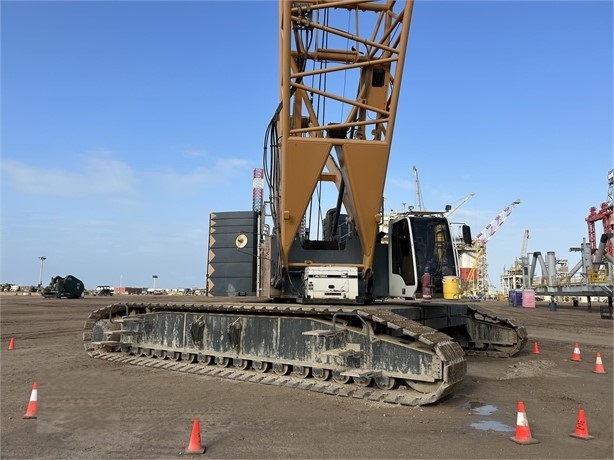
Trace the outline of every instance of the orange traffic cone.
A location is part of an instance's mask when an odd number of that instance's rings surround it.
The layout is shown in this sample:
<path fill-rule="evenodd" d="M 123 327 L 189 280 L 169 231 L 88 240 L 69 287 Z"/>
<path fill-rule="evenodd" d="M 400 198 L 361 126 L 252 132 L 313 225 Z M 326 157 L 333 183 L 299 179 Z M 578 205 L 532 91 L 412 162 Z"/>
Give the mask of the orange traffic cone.
<path fill-rule="evenodd" d="M 25 419 L 33 419 L 37 418 L 37 389 L 38 387 L 37 382 L 34 382 L 30 398 L 28 405 L 27 410 L 23 417 Z"/>
<path fill-rule="evenodd" d="M 533 354 L 540 354 L 539 348 L 538 346 L 538 342 L 536 341 L 534 341 L 533 352 Z"/>
<path fill-rule="evenodd" d="M 529 444 L 535 444 L 540 442 L 532 437 L 525 411 L 524 403 L 522 401 L 518 401 L 517 406 L 517 421 L 516 432 L 515 436 L 511 437 L 510 439 L 515 442 L 522 445 Z"/>
<path fill-rule="evenodd" d="M 581 356 L 581 355 L 578 343 L 576 341 L 574 348 L 571 360 L 574 361 L 582 361 Z"/>
<path fill-rule="evenodd" d="M 595 373 L 601 374 L 605 374 L 606 372 L 599 352 L 597 352 L 596 356 L 596 360 L 595 367 L 593 371 Z"/>
<path fill-rule="evenodd" d="M 12 350 L 15 349 L 15 339 L 12 337 L 10 340 L 8 347 L 8 350 Z"/>
<path fill-rule="evenodd" d="M 185 454 L 203 454 L 206 450 L 205 446 L 201 444 L 200 423 L 198 419 L 194 419 L 190 441 L 188 446 L 184 453 Z"/>
<path fill-rule="evenodd" d="M 576 427 L 575 432 L 570 434 L 570 436 L 575 437 L 580 439 L 589 440 L 595 437 L 589 435 L 585 417 L 585 413 L 583 409 L 579 409 Z"/>

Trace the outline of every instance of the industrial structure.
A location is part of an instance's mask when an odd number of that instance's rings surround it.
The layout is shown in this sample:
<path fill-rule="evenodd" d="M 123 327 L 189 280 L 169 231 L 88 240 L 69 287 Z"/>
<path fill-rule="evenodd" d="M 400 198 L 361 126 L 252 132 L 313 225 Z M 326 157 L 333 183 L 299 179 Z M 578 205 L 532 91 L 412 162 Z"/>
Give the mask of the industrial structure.
<path fill-rule="evenodd" d="M 609 234 L 614 233 L 614 224 L 612 218 L 614 211 L 614 168 L 608 172 L 607 178 L 608 182 L 608 192 L 607 201 L 601 203 L 599 210 L 595 207 L 591 207 L 588 215 L 586 219 L 588 226 L 588 231 L 589 245 L 592 252 L 596 252 L 598 244 L 597 241 L 595 224 L 600 221 L 602 222 L 602 228 L 603 234 Z M 609 240 L 606 244 L 605 251 L 609 256 L 614 257 L 614 248 L 611 242 Z"/>
<path fill-rule="evenodd" d="M 524 231 L 520 257 L 515 260 L 513 264 L 509 269 L 505 269 L 500 281 L 503 295 L 507 297 L 510 291 L 519 290 L 528 285 L 528 266 L 529 264 L 527 254 L 529 235 L 529 229 L 525 229 Z"/>
<path fill-rule="evenodd" d="M 520 259 L 501 276 L 501 283 L 506 294 L 514 290 L 531 289 L 537 294 L 554 298 L 572 299 L 577 305 L 579 298 L 585 297 L 590 311 L 593 299 L 606 299 L 607 305 L 600 305 L 601 317 L 612 320 L 612 308 L 614 292 L 614 229 L 612 219 L 614 211 L 614 169 L 607 172 L 608 190 L 607 201 L 601 203 L 600 207 L 591 207 L 586 220 L 588 227 L 588 243 L 585 237 L 579 247 L 570 248 L 570 252 L 578 252 L 580 260 L 570 269 L 568 258 L 557 258 L 555 251 L 547 251 L 545 259 L 540 251 L 532 252 L 530 258 L 526 253 L 526 245 L 528 238 L 528 230 L 525 231 Z M 596 223 L 602 221 L 601 236 L 597 238 Z"/>

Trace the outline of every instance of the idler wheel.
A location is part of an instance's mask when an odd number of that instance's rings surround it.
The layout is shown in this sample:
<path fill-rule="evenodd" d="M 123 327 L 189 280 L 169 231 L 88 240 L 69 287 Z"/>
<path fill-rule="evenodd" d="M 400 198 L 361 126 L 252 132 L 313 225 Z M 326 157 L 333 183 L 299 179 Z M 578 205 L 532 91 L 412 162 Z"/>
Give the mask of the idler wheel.
<path fill-rule="evenodd" d="M 310 367 L 302 366 L 292 366 L 292 374 L 300 378 L 307 378 L 309 375 L 311 370 Z"/>
<path fill-rule="evenodd" d="M 405 381 L 408 386 L 414 390 L 418 391 L 418 392 L 427 394 L 435 392 L 437 388 L 440 384 L 437 382 L 426 382 L 410 380 L 406 379 Z"/>
<path fill-rule="evenodd" d="M 312 375 L 314 379 L 321 381 L 325 381 L 329 379 L 331 375 L 331 374 L 330 370 L 326 369 L 313 368 L 312 371 Z"/>
<path fill-rule="evenodd" d="M 377 387 L 383 390 L 391 390 L 395 388 L 398 384 L 397 380 L 395 378 L 384 376 L 380 376 L 382 377 L 376 377 L 374 380 Z"/>
<path fill-rule="evenodd" d="M 366 387 L 370 386 L 373 380 L 371 377 L 354 377 L 353 380 L 355 384 L 362 387 Z"/>
<path fill-rule="evenodd" d="M 154 350 L 154 356 L 155 356 L 164 360 L 165 359 L 167 359 L 167 351 L 165 350 Z"/>
<path fill-rule="evenodd" d="M 273 363 L 273 371 L 275 374 L 285 376 L 286 374 L 287 376 L 290 371 L 290 367 L 286 364 L 275 363 L 274 365 Z"/>
<path fill-rule="evenodd" d="M 233 361 L 233 365 L 234 367 L 239 369 L 244 370 L 248 369 L 250 366 L 250 361 L 248 360 L 238 359 L 234 359 Z"/>
<path fill-rule="evenodd" d="M 351 378 L 350 376 L 342 375 L 341 374 L 337 372 L 333 372 L 333 377 L 332 377 L 334 381 L 341 384 L 345 384 L 349 382 Z"/>
<path fill-rule="evenodd" d="M 271 365 L 269 362 L 259 361 L 252 361 L 252 369 L 257 372 L 261 373 L 265 373 L 270 369 Z"/>

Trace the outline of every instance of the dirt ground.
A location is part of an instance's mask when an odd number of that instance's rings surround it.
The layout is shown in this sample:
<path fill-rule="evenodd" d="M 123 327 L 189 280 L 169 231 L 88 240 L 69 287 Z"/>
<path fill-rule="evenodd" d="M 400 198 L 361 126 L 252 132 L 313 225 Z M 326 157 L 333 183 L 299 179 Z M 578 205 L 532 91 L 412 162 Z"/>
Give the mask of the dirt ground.
<path fill-rule="evenodd" d="M 89 311 L 112 302 L 107 298 L 87 298 L 75 300 L 42 299 L 38 296 L 4 295 L 0 297 L 1 367 L 1 458 L 109 459 L 114 458 L 178 458 L 188 446 L 194 419 L 200 420 L 202 444 L 208 449 L 202 457 L 219 458 L 535 458 L 547 459 L 614 458 L 613 391 L 613 321 L 601 319 L 595 303 L 591 314 L 585 308 L 559 304 L 557 311 L 550 311 L 544 302 L 534 309 L 511 307 L 503 303 L 483 302 L 480 306 L 525 325 L 531 338 L 525 350 L 512 359 L 467 357 L 468 371 L 465 381 L 454 395 L 433 405 L 417 407 L 399 406 L 315 393 L 298 389 L 249 383 L 93 359 L 83 351 L 81 332 Z M 509 439 L 516 432 L 517 402 L 523 400 L 530 429 L 538 444 L 520 446 Z M 591 441 L 569 437 L 576 429 L 579 409 L 584 409 Z M 37 419 L 23 419 L 35 381 L 38 385 Z M 594 373 L 597 351 L 601 354 L 606 374 Z M 148 298 L 115 296 L 112 301 L 142 301 Z M 571 361 L 576 341 L 581 353 L 582 362 Z M 15 350 L 7 350 L 10 339 L 15 338 Z M 537 341 L 540 354 L 533 354 L 533 341 Z M 177 298 L 155 299 L 159 302 L 172 302 Z"/>

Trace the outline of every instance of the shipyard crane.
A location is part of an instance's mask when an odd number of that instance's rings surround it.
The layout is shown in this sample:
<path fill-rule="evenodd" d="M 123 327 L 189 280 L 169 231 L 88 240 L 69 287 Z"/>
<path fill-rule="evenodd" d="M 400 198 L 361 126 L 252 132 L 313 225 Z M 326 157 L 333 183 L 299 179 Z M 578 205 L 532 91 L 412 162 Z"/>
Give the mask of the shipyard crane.
<path fill-rule="evenodd" d="M 514 208 L 520 203 L 520 199 L 516 199 L 509 205 L 505 208 L 490 222 L 476 235 L 476 240 L 484 244 L 488 242 L 502 225 L 509 216 Z"/>
<path fill-rule="evenodd" d="M 515 259 L 513 266 L 507 270 L 504 268 L 504 273 L 501 277 L 501 284 L 505 295 L 508 295 L 511 290 L 521 289 L 529 286 L 529 273 L 528 268 L 529 264 L 527 254 L 529 235 L 529 229 L 525 229 L 523 235 L 520 257 Z"/>
<path fill-rule="evenodd" d="M 413 170 L 415 178 L 416 200 L 417 211 L 424 211 L 424 207 L 422 199 L 421 188 L 419 180 L 418 170 L 417 170 L 416 166 L 413 166 Z"/>
<path fill-rule="evenodd" d="M 522 275 L 522 287 L 528 286 L 529 282 L 529 278 L 528 267 L 529 263 L 527 254 L 529 235 L 529 228 L 524 230 L 521 252 L 520 260 L 518 266 Z"/>
<path fill-rule="evenodd" d="M 461 200 L 460 203 L 453 208 L 450 207 L 450 209 L 445 211 L 444 214 L 447 218 L 448 217 L 455 212 L 465 203 L 475 195 L 475 193 L 470 193 Z"/>
<path fill-rule="evenodd" d="M 495 234 L 509 216 L 514 208 L 520 203 L 520 199 L 516 199 L 511 204 L 507 206 L 480 231 L 475 237 L 474 246 L 477 250 L 476 256 L 468 276 L 466 282 L 471 284 L 470 290 L 475 293 L 487 293 L 489 284 L 488 268 L 486 258 L 486 244 Z"/>
<path fill-rule="evenodd" d="M 380 227 L 384 219 L 382 201 L 414 2 L 390 0 L 295 1 L 279 0 L 279 101 L 270 101 L 274 112 L 266 128 L 263 160 L 264 178 L 269 188 L 269 210 L 210 212 L 208 264 L 208 297 L 197 304 L 119 303 L 93 311 L 84 324 L 83 345 L 91 357 L 106 359 L 152 364 L 167 358 L 181 362 L 181 371 L 284 386 L 328 394 L 408 405 L 431 404 L 451 394 L 461 385 L 467 370 L 465 355 L 512 356 L 524 348 L 528 339 L 525 328 L 479 307 L 445 297 L 444 280 L 458 277 L 458 261 L 448 220 L 442 213 L 406 212 L 394 216 L 386 225 L 387 239 Z M 308 214 L 326 209 L 322 232 L 312 231 Z M 274 222 L 270 232 L 265 231 L 264 218 Z M 258 280 L 265 289 L 256 297 Z M 470 231 L 463 232 L 470 245 Z"/>
<path fill-rule="evenodd" d="M 521 260 L 522 260 L 526 259 L 527 255 L 528 242 L 529 238 L 529 229 L 525 229 L 524 232 L 521 250 Z"/>

